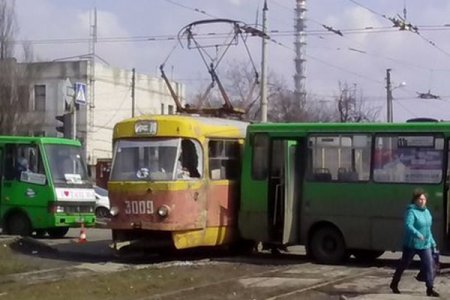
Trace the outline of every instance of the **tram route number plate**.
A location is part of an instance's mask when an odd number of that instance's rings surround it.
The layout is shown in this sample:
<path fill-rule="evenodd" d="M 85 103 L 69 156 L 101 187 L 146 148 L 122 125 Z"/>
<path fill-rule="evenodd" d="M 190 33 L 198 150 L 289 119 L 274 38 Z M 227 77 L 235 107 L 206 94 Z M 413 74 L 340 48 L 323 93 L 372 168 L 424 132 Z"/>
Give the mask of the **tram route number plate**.
<path fill-rule="evenodd" d="M 125 213 L 128 214 L 153 214 L 154 210 L 153 203 L 153 201 L 149 200 L 132 200 L 130 201 L 125 201 L 126 208 L 125 209 Z"/>

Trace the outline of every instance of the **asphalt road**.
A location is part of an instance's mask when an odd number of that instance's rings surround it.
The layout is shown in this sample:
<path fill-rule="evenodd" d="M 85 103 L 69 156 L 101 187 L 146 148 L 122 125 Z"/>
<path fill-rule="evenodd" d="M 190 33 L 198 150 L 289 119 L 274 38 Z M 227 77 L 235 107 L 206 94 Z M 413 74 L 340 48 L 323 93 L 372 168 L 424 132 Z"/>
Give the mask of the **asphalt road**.
<path fill-rule="evenodd" d="M 194 299 L 198 299 L 198 295 L 205 295 L 217 288 L 218 283 L 225 291 L 227 286 L 233 287 L 238 286 L 249 295 L 254 291 L 260 292 L 267 288 L 268 294 L 257 299 L 351 299 L 359 300 L 374 299 L 425 299 L 425 285 L 416 281 L 413 276 L 417 273 L 416 265 L 411 269 L 406 271 L 400 285 L 403 295 L 393 295 L 390 291 L 388 285 L 400 253 L 386 253 L 374 263 L 363 265 L 351 260 L 344 265 L 338 266 L 317 265 L 311 262 L 306 258 L 303 247 L 290 247 L 288 252 L 275 257 L 267 252 L 243 257 L 233 257 L 211 258 L 206 255 L 203 260 L 193 260 L 188 257 L 176 257 L 162 260 L 156 259 L 147 259 L 129 262 L 118 260 L 109 246 L 111 242 L 111 230 L 98 228 L 87 228 L 86 233 L 87 242 L 79 243 L 80 229 L 71 229 L 65 238 L 59 239 L 53 239 L 47 238 L 22 240 L 23 245 L 29 243 L 28 254 L 52 261 L 59 261 L 62 267 L 70 268 L 70 272 L 87 276 L 94 273 L 107 273 L 126 270 L 141 269 L 158 269 L 162 266 L 187 265 L 196 266 L 200 272 L 205 261 L 213 264 L 258 265 L 264 266 L 263 274 L 250 274 L 237 273 L 233 280 L 217 283 L 212 277 L 210 283 L 202 286 L 188 289 L 179 289 L 175 286 L 169 291 L 164 294 L 158 294 L 155 299 L 189 299 L 190 292 Z M 441 274 L 436 278 L 436 288 L 441 294 L 441 299 L 450 299 L 450 292 L 448 288 L 450 284 L 450 257 L 441 256 L 442 268 Z M 37 282 L 49 280 L 49 275 L 42 272 L 42 279 L 35 276 L 29 279 Z"/>

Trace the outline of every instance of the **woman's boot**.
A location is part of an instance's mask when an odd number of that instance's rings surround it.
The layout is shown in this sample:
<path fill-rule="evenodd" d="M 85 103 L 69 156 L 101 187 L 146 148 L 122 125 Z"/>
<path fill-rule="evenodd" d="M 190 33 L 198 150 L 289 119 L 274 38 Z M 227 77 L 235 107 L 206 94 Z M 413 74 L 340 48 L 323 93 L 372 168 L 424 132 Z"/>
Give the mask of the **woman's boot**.
<path fill-rule="evenodd" d="M 390 284 L 390 287 L 393 293 L 396 294 L 400 294 L 400 290 L 398 289 L 398 285 L 399 281 L 393 279 Z M 428 294 L 428 289 L 427 292 Z"/>
<path fill-rule="evenodd" d="M 426 295 L 430 297 L 440 297 L 439 293 L 437 292 L 432 288 L 427 288 Z"/>

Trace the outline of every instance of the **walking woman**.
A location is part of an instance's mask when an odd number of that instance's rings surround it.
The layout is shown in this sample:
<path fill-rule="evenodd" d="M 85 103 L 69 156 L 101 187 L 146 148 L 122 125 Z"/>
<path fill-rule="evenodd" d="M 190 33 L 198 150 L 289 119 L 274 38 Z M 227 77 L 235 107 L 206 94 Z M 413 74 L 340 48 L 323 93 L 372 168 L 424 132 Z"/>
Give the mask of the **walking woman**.
<path fill-rule="evenodd" d="M 433 297 L 439 297 L 439 293 L 435 291 L 433 286 L 434 276 L 434 264 L 432 256 L 432 251 L 436 250 L 436 243 L 433 237 L 431 229 L 432 223 L 432 217 L 430 212 L 426 207 L 427 198 L 422 189 L 416 189 L 413 193 L 411 204 L 407 208 L 404 221 L 404 228 L 403 253 L 392 279 L 390 286 L 393 293 L 400 294 L 398 286 L 402 275 L 404 271 L 410 264 L 416 254 L 420 257 L 421 270 L 425 271 L 426 295 Z"/>

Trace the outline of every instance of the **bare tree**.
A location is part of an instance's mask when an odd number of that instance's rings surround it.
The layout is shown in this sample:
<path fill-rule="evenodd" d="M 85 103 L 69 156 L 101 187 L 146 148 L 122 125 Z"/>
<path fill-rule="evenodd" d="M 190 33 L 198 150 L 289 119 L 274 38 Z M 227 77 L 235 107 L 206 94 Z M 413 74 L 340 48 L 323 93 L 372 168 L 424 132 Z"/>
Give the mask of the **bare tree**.
<path fill-rule="evenodd" d="M 15 0 L 0 0 L 0 60 L 11 58 L 13 55 L 14 48 L 13 39 L 18 29 L 16 21 L 15 8 Z"/>
<path fill-rule="evenodd" d="M 346 84 L 339 83 L 339 88 L 340 94 L 336 98 L 337 107 L 339 115 L 339 122 L 360 122 L 375 121 L 379 113 L 379 108 L 371 108 L 367 106 L 363 99 L 362 95 L 358 98 L 357 92 L 357 88 L 356 84 L 352 87 L 350 87 Z"/>
<path fill-rule="evenodd" d="M 8 135 L 27 134 L 32 127 L 36 131 L 38 125 L 43 123 L 44 114 L 30 114 L 31 107 L 30 103 L 31 79 L 35 73 L 28 64 L 19 64 L 14 57 L 14 37 L 18 30 L 15 12 L 15 0 L 0 0 L 0 108 L 0 134 Z M 25 59 L 32 59 L 32 50 L 30 45 L 24 45 L 24 55 Z"/>
<path fill-rule="evenodd" d="M 305 104 L 301 106 L 300 99 L 296 99 L 294 92 L 287 87 L 285 79 L 270 71 L 268 78 L 268 120 L 272 122 L 354 122 L 375 121 L 379 112 L 379 108 L 370 107 L 366 105 L 362 96 L 357 90 L 357 86 L 350 87 L 346 84 L 339 83 L 339 95 L 335 97 L 335 102 L 329 100 L 325 100 L 312 94 L 308 94 Z M 250 64 L 236 61 L 228 65 L 222 77 L 222 82 L 226 88 L 227 93 L 234 106 L 246 110 L 246 119 L 256 121 L 260 119 L 260 85 L 258 84 L 256 72 L 252 69 Z M 194 96 L 192 103 L 196 106 L 211 107 L 218 107 L 222 102 L 221 95 L 214 90 L 214 85 L 210 85 L 208 88 L 204 88 Z"/>

